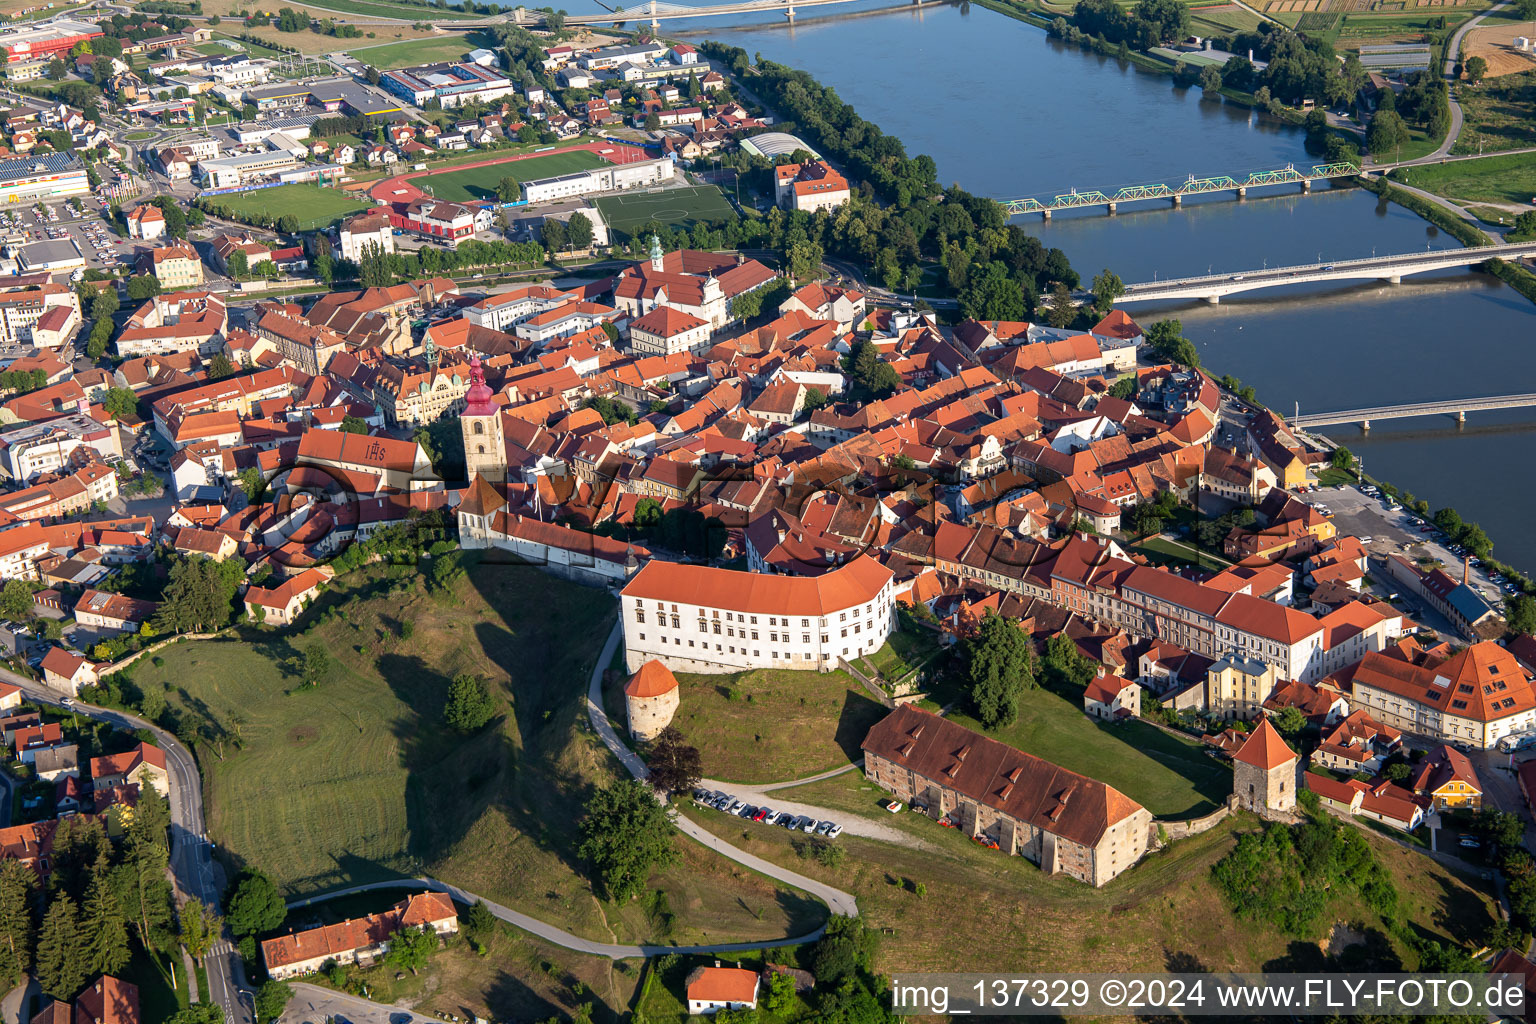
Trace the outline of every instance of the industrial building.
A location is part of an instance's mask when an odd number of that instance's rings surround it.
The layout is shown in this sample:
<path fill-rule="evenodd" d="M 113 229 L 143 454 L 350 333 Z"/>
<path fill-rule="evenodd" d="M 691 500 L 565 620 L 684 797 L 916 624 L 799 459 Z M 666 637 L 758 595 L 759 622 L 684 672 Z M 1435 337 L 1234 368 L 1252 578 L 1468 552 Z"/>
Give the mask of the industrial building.
<path fill-rule="evenodd" d="M 228 188 L 245 184 L 257 178 L 274 175 L 298 167 L 298 161 L 290 151 L 275 150 L 267 152 L 200 161 L 198 172 L 205 186 L 209 188 Z"/>
<path fill-rule="evenodd" d="M 487 68 L 471 63 L 441 63 L 391 71 L 383 74 L 380 84 L 385 90 L 419 107 L 434 99 L 439 100 L 443 108 L 453 108 L 471 101 L 488 102 L 511 94 L 515 91 L 512 83 L 506 78 Z"/>
<path fill-rule="evenodd" d="M 529 180 L 522 184 L 523 199 L 530 204 L 572 197 L 660 185 L 674 178 L 676 166 L 670 158 L 658 159 L 606 166 L 586 171 L 546 178 Z"/>
<path fill-rule="evenodd" d="M 66 54 L 78 43 L 103 37 L 104 33 L 95 24 L 67 19 L 59 19 L 43 24 L 17 28 L 0 32 L 0 47 L 5 51 L 7 65 L 23 64 L 43 58 Z"/>
<path fill-rule="evenodd" d="M 4 161 L 0 161 L 0 203 L 21 203 L 88 194 L 89 186 L 85 166 L 71 153 L 55 153 Z"/>

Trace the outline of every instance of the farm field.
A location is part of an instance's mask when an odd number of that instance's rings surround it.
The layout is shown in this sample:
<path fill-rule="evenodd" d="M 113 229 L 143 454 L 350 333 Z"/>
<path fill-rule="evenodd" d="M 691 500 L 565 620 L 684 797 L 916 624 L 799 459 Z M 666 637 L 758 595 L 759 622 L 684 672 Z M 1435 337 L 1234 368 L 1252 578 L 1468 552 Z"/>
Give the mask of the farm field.
<path fill-rule="evenodd" d="M 952 711 L 948 717 L 960 724 L 1080 774 L 1108 784 L 1145 806 L 1156 817 L 1175 820 L 1207 814 L 1225 799 L 1231 789 L 1231 769 L 1213 759 L 1199 743 L 1173 735 L 1141 721 L 1109 723 L 1089 719 L 1082 711 L 1080 699 L 1074 702 L 1040 685 L 1024 694 L 1016 722 L 990 731 L 962 712 Z"/>
<path fill-rule="evenodd" d="M 419 187 L 427 184 L 436 198 L 449 201 L 462 201 L 496 198 L 496 187 L 503 178 L 511 177 L 521 181 L 567 174 L 600 166 L 605 162 L 600 157 L 586 149 L 439 173 L 431 173 L 412 180 Z"/>
<path fill-rule="evenodd" d="M 347 216 L 371 207 L 371 202 L 353 197 L 337 189 L 301 183 L 241 193 L 234 193 L 212 197 L 212 201 L 240 212 L 262 212 L 280 216 L 291 213 L 298 219 L 300 230 L 315 230 L 331 226 Z"/>
<path fill-rule="evenodd" d="M 446 592 L 428 594 L 415 564 L 354 574 L 345 588 L 323 594 L 296 635 L 251 626 L 238 639 L 174 645 L 163 652 L 163 665 L 145 665 L 135 676 L 139 687 L 166 686 L 168 702 L 199 735 L 211 835 L 235 866 L 260 865 L 287 894 L 308 894 L 362 882 L 425 872 L 601 941 L 692 940 L 708 934 L 767 939 L 810 930 L 825 916 L 822 905 L 729 863 L 678 836 L 679 862 L 651 876 L 651 887 L 664 893 L 676 923 L 664 930 L 640 903 L 618 906 L 598 901 L 577 855 L 579 810 L 593 788 L 616 778 L 613 758 L 586 728 L 582 696 L 591 663 L 614 617 L 614 604 L 599 593 L 523 566 L 475 566 Z M 477 735 L 449 734 L 439 718 L 448 682 L 465 671 L 484 678 L 504 713 Z M 317 687 L 302 687 L 283 664 L 313 643 L 329 651 L 332 663 Z M 345 601 L 345 618 L 324 613 Z"/>
<path fill-rule="evenodd" d="M 672 722 L 701 753 L 704 776 L 725 781 L 756 783 L 787 781 L 849 764 L 860 757 L 860 745 L 869 728 L 887 712 L 853 676 L 841 671 L 825 673 L 767 669 L 727 675 L 677 674 L 680 686 L 680 707 Z"/>
<path fill-rule="evenodd" d="M 1464 112 L 1464 126 L 1455 150 L 1460 153 L 1491 152 L 1499 150 L 1536 146 L 1536 66 L 1529 71 L 1508 75 L 1484 82 L 1475 88 L 1464 85 L 1458 88 L 1457 97 Z"/>
<path fill-rule="evenodd" d="M 1257 828 L 1256 819 L 1243 813 L 1154 855 L 1100 889 L 1049 877 L 1030 861 L 983 848 L 956 832 L 910 812 L 887 815 L 880 806 L 890 797 L 856 772 L 775 793 L 785 799 L 871 816 L 924 842 L 926 850 L 844 834 L 836 841 L 847 850 L 841 864 L 828 868 L 810 857 L 806 838 L 689 807 L 683 812 L 747 851 L 854 893 L 866 924 L 881 931 L 880 971 L 1052 970 L 1090 957 L 1097 970 L 1111 972 L 1165 972 L 1174 961 L 1204 971 L 1310 968 L 1319 957 L 1314 935 L 1298 939 L 1232 913 L 1210 879 L 1210 867 L 1230 849 L 1237 833 Z M 1422 936 L 1477 945 L 1495 921 L 1489 883 L 1447 869 L 1384 838 L 1367 833 L 1369 843 L 1397 886 L 1402 914 Z M 1332 904 L 1340 921 L 1358 923 L 1412 967 L 1418 959 L 1375 913 L 1351 896 Z"/>
<path fill-rule="evenodd" d="M 733 220 L 737 215 L 717 186 L 694 186 L 641 193 L 603 196 L 594 201 L 612 229 L 626 236 L 650 221 L 674 228 L 690 228 L 699 223 L 712 223 Z"/>
<path fill-rule="evenodd" d="M 1457 162 L 1399 169 L 1392 174 L 1392 179 L 1448 198 L 1470 202 L 1513 203 L 1529 208 L 1532 198 L 1536 196 L 1536 154 L 1529 153 L 1487 157 Z"/>
<path fill-rule="evenodd" d="M 352 48 L 348 52 L 355 58 L 382 71 L 418 65 L 458 60 L 471 51 L 489 42 L 488 38 L 476 33 L 449 35 L 425 39 Z"/>

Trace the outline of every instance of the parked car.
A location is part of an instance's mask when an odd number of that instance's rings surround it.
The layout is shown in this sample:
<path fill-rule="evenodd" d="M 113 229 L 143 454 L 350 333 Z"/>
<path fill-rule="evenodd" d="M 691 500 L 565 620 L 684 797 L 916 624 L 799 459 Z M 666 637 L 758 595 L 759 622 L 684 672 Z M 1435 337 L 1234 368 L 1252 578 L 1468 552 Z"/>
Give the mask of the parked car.
<path fill-rule="evenodd" d="M 829 823 L 830 826 L 825 833 L 827 838 L 836 838 L 843 830 L 839 824 L 835 823 Z"/>
<path fill-rule="evenodd" d="M 810 834 L 815 832 L 819 824 L 816 819 L 807 817 L 804 824 L 801 827 L 801 831 L 805 833 Z"/>
<path fill-rule="evenodd" d="M 768 817 L 769 809 L 765 807 L 755 809 L 751 816 L 751 820 L 755 822 L 763 822 Z"/>
<path fill-rule="evenodd" d="M 902 808 L 902 802 L 894 800 L 885 805 L 885 809 L 892 814 L 898 813 Z"/>
<path fill-rule="evenodd" d="M 1466 848 L 1475 849 L 1481 847 L 1481 843 L 1476 839 L 1470 836 L 1463 836 L 1460 841 L 1459 846 Z"/>

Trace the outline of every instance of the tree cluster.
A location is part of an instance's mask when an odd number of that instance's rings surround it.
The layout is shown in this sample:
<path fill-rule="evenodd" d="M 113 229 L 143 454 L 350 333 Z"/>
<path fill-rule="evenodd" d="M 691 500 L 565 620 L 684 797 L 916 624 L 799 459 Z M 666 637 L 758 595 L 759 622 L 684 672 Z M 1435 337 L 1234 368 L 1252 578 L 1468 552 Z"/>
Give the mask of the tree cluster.
<path fill-rule="evenodd" d="M 1443 531 L 1451 542 L 1465 548 L 1469 554 L 1480 559 L 1488 558 L 1493 549 L 1493 543 L 1481 526 L 1477 523 L 1464 521 L 1454 508 L 1446 507 L 1435 512 L 1432 520 L 1436 527 Z"/>
<path fill-rule="evenodd" d="M 1135 50 L 1145 50 L 1165 42 L 1182 40 L 1189 33 L 1190 23 L 1188 8 L 1177 0 L 1142 0 L 1131 8 L 1122 8 L 1112 0 L 1080 0 L 1073 9 L 1072 23 L 1086 35 L 1102 38 L 1113 44 L 1124 43 Z"/>
<path fill-rule="evenodd" d="M 1200 364 L 1200 357 L 1193 343 L 1182 334 L 1182 322 L 1177 319 L 1167 319 L 1153 323 L 1146 331 L 1145 338 L 1148 351 L 1156 358 L 1191 368 L 1198 368 Z"/>
<path fill-rule="evenodd" d="M 171 567 L 162 602 L 154 620 L 155 628 L 162 633 L 198 632 L 222 629 L 235 614 L 235 600 L 239 586 L 245 579 L 244 565 L 238 558 L 220 561 L 199 557 L 181 557 Z"/>
<path fill-rule="evenodd" d="M 596 888 L 610 901 L 623 902 L 646 891 L 651 871 L 674 863 L 678 855 L 673 841 L 674 829 L 662 804 L 658 802 L 649 786 L 641 780 L 629 779 L 616 782 L 596 791 L 588 803 L 585 816 L 579 826 L 582 839 L 578 852 L 592 869 Z"/>
<path fill-rule="evenodd" d="M 974 635 L 967 638 L 964 644 L 972 702 L 978 719 L 987 728 L 1010 724 L 1017 718 L 1019 701 L 1024 692 L 1034 686 L 1034 657 L 1029 638 L 1015 622 L 989 611 L 981 621 Z"/>

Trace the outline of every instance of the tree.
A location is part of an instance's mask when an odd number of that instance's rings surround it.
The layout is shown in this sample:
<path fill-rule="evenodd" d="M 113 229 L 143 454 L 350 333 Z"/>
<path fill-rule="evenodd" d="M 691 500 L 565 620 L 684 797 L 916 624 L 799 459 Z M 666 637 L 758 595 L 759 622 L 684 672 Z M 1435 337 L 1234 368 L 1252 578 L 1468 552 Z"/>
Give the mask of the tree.
<path fill-rule="evenodd" d="M 965 287 L 960 292 L 958 299 L 962 315 L 976 320 L 1021 320 L 1027 312 L 1027 305 L 1023 289 L 1010 274 L 1006 265 L 998 261 L 991 261 L 978 269 L 972 269 L 967 276 Z"/>
<path fill-rule="evenodd" d="M 497 198 L 504 203 L 516 202 L 521 197 L 521 182 L 517 178 L 508 176 L 501 178 L 496 187 Z"/>
<path fill-rule="evenodd" d="M 1125 288 L 1123 280 L 1106 267 L 1101 273 L 1093 278 L 1091 288 L 1094 298 L 1094 309 L 1101 317 L 1109 312 L 1113 307 L 1115 300 L 1124 294 Z"/>
<path fill-rule="evenodd" d="M 379 242 L 371 241 L 365 244 L 358 266 L 358 280 L 365 288 L 374 287 L 387 287 L 393 282 L 394 274 L 389 262 L 390 256 L 384 252 Z"/>
<path fill-rule="evenodd" d="M 1478 85 L 1486 75 L 1488 68 L 1487 60 L 1481 56 L 1475 55 L 1467 59 L 1464 69 L 1467 81 L 1473 85 Z"/>
<path fill-rule="evenodd" d="M 631 779 L 616 782 L 597 791 L 587 805 L 587 812 L 580 824 L 582 839 L 578 852 L 592 869 L 598 889 L 609 900 L 620 903 L 645 891 L 652 869 L 672 864 L 677 859 L 673 826 L 648 785 L 640 780 Z"/>
<path fill-rule="evenodd" d="M 31 966 L 35 932 L 32 904 L 37 884 L 37 877 L 33 870 L 14 860 L 7 860 L 0 864 L 0 977 L 6 978 L 8 984 L 15 985 Z"/>
<path fill-rule="evenodd" d="M 485 726 L 498 711 L 498 703 L 478 676 L 470 674 L 459 674 L 451 681 L 443 713 L 445 724 L 456 731 L 466 734 L 472 733 Z"/>
<path fill-rule="evenodd" d="M 317 686 L 331 669 L 331 658 L 324 644 L 314 641 L 304 646 L 297 665 L 306 685 Z"/>
<path fill-rule="evenodd" d="M 67 67 L 61 59 L 56 57 L 47 65 L 46 75 L 52 81 L 61 81 L 67 76 Z"/>
<path fill-rule="evenodd" d="M 158 278 L 146 274 L 136 276 L 129 279 L 126 290 L 128 298 L 135 300 L 142 300 L 151 298 L 161 293 L 161 285 Z"/>
<path fill-rule="evenodd" d="M 1219 69 L 1213 65 L 1207 65 L 1200 71 L 1199 83 L 1203 93 L 1208 94 L 1218 93 L 1223 86 L 1223 78 Z"/>
<path fill-rule="evenodd" d="M 1406 781 L 1412 774 L 1412 767 L 1405 762 L 1397 761 L 1386 766 L 1384 774 L 1391 781 L 1400 783 Z"/>
<path fill-rule="evenodd" d="M 377 86 L 381 80 L 381 74 L 376 67 L 368 66 L 365 70 L 365 77 L 369 85 Z"/>
<path fill-rule="evenodd" d="M 1330 464 L 1333 468 L 1344 471 L 1348 471 L 1353 469 L 1355 462 L 1352 452 L 1345 446 L 1339 444 L 1330 455 Z"/>
<path fill-rule="evenodd" d="M 349 414 L 344 416 L 340 428 L 342 432 L 362 435 L 368 435 L 370 431 L 366 421 L 358 417 Z"/>
<path fill-rule="evenodd" d="M 438 936 L 431 926 L 423 926 L 419 928 L 401 928 L 394 933 L 390 940 L 390 948 L 385 957 L 385 962 L 392 967 L 408 969 L 415 975 L 428 963 L 439 944 Z"/>
<path fill-rule="evenodd" d="M 222 929 L 222 919 L 209 907 L 199 899 L 190 899 L 182 906 L 179 916 L 180 926 L 178 936 L 182 944 L 195 963 L 201 964 L 204 957 L 218 937 Z"/>
<path fill-rule="evenodd" d="M 233 602 L 240 584 L 244 578 L 243 564 L 236 560 L 217 562 L 204 558 L 183 558 L 171 566 L 168 581 L 155 622 L 156 629 L 163 633 L 198 631 L 223 628 L 233 613 Z"/>
<path fill-rule="evenodd" d="M 813 241 L 803 240 L 792 243 L 786 253 L 786 264 L 788 275 L 795 279 L 805 279 L 819 276 L 824 255 L 822 246 Z"/>
<path fill-rule="evenodd" d="M 808 387 L 805 392 L 803 402 L 803 409 L 809 413 L 824 407 L 827 403 L 827 397 L 819 388 Z"/>
<path fill-rule="evenodd" d="M 224 1008 L 215 1002 L 201 1002 L 179 1011 L 171 1017 L 167 1019 L 166 1024 L 224 1024 Z"/>
<path fill-rule="evenodd" d="M 1382 158 L 1408 141 L 1410 137 L 1408 128 L 1401 115 L 1394 110 L 1379 110 L 1372 118 L 1367 131 L 1366 142 L 1368 150 L 1378 158 Z"/>
<path fill-rule="evenodd" d="M 34 604 L 33 589 L 27 582 L 18 578 L 7 580 L 0 592 L 0 616 L 15 623 L 29 618 L 32 614 Z"/>
<path fill-rule="evenodd" d="M 254 1002 L 257 1021 L 261 1024 L 276 1021 L 282 1014 L 293 994 L 291 987 L 286 982 L 276 979 L 267 979 L 257 991 Z"/>
<path fill-rule="evenodd" d="M 70 1001 L 83 988 L 89 973 L 87 953 L 81 935 L 75 902 L 66 895 L 60 895 L 51 902 L 38 937 L 36 959 L 36 976 L 44 992 L 56 999 Z"/>
<path fill-rule="evenodd" d="M 1098 665 L 1079 650 L 1075 642 L 1063 632 L 1047 639 L 1044 662 L 1046 668 L 1054 679 L 1073 690 L 1085 688 L 1098 672 Z"/>
<path fill-rule="evenodd" d="M 110 886 L 106 872 L 97 872 L 93 878 L 87 895 L 82 923 L 88 944 L 87 951 L 89 970 L 92 975 L 108 974 L 115 975 L 126 966 L 131 957 L 128 942 L 127 924 L 117 897 Z"/>
<path fill-rule="evenodd" d="M 1274 725 L 1283 736 L 1294 737 L 1306 727 L 1307 721 L 1306 717 L 1301 710 L 1293 706 L 1286 706 L 1274 720 Z"/>
<path fill-rule="evenodd" d="M 1509 598 L 1506 602 L 1506 620 L 1509 630 L 1516 634 L 1525 634 L 1536 633 L 1536 599 L 1527 594 L 1519 594 Z"/>
<path fill-rule="evenodd" d="M 1125 400 L 1132 400 L 1137 393 L 1137 381 L 1133 375 L 1128 375 L 1118 379 L 1109 389 L 1109 396 Z"/>
<path fill-rule="evenodd" d="M 594 235 L 593 225 L 588 217 L 580 212 L 576 212 L 571 215 L 566 224 L 568 244 L 572 249 L 583 250 L 590 248 L 593 243 Z"/>
<path fill-rule="evenodd" d="M 1058 282 L 1053 288 L 1046 314 L 1049 323 L 1056 328 L 1067 328 L 1077 318 L 1077 308 L 1067 284 Z"/>
<path fill-rule="evenodd" d="M 265 875 L 252 869 L 246 869 L 237 880 L 227 900 L 227 922 L 234 936 L 259 935 L 280 929 L 286 917 L 286 907 L 281 895 L 272 881 Z"/>
<path fill-rule="evenodd" d="M 552 252 L 558 252 L 568 247 L 568 237 L 566 225 L 563 221 L 550 217 L 546 217 L 540 227 L 540 240 Z"/>
<path fill-rule="evenodd" d="M 656 738 L 645 752 L 649 780 L 655 789 L 671 793 L 683 792 L 692 789 L 698 782 L 702 774 L 701 758 L 698 749 L 686 743 L 682 733 L 674 726 L 668 725 Z"/>
<path fill-rule="evenodd" d="M 236 280 L 244 280 L 250 273 L 248 258 L 245 252 L 241 250 L 236 250 L 230 254 L 226 261 L 226 265 L 229 276 Z"/>
<path fill-rule="evenodd" d="M 987 727 L 1010 724 L 1017 717 L 1018 701 L 1023 692 L 1033 686 L 1032 657 L 1029 639 L 1013 621 L 989 612 L 982 620 L 974 636 L 967 638 L 965 645 L 972 699 L 982 724 Z"/>
<path fill-rule="evenodd" d="M 1182 336 L 1182 323 L 1177 319 L 1166 319 L 1153 324 L 1146 330 L 1146 341 L 1148 349 L 1158 358 L 1177 363 L 1192 368 L 1197 368 L 1200 364 L 1198 352 L 1190 340 Z"/>
<path fill-rule="evenodd" d="M 222 351 L 213 355 L 209 362 L 207 370 L 209 378 L 213 380 L 220 380 L 233 376 L 237 373 L 237 369 L 229 358 Z"/>

